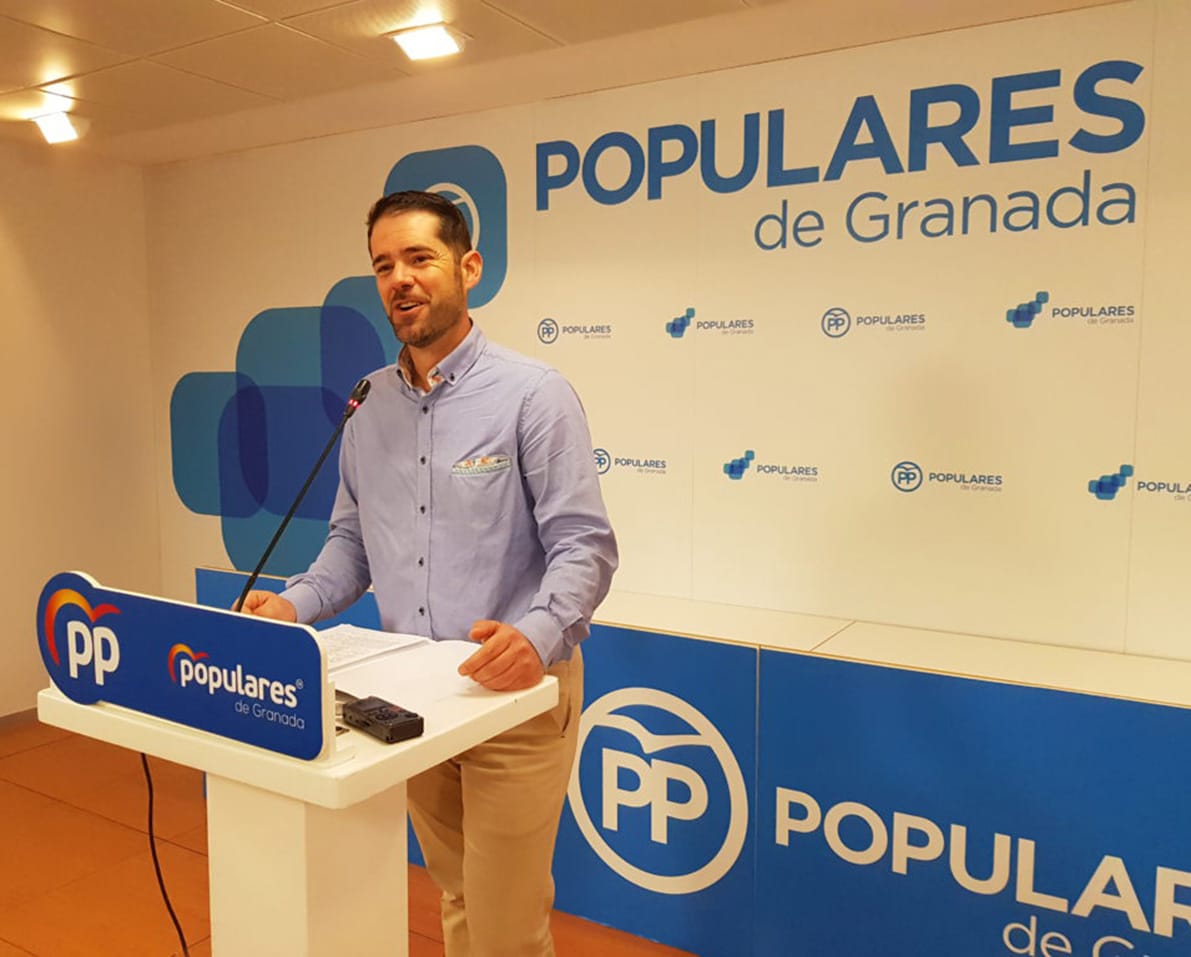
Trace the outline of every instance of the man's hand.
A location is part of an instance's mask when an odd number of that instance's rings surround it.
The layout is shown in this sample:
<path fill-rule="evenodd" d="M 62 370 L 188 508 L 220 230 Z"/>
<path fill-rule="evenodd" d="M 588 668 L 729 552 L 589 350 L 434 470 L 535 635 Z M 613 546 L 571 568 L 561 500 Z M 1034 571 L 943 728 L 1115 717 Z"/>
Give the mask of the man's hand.
<path fill-rule="evenodd" d="M 546 672 L 537 651 L 523 633 L 510 625 L 492 620 L 481 620 L 474 623 L 469 634 L 471 640 L 481 642 L 482 647 L 461 664 L 458 670 L 461 675 L 468 676 L 486 688 L 502 691 L 527 689 L 536 685 Z"/>
<path fill-rule="evenodd" d="M 265 618 L 294 623 L 298 620 L 296 610 L 292 603 L 273 592 L 265 590 L 252 590 L 246 596 L 241 609 L 243 613 Z"/>

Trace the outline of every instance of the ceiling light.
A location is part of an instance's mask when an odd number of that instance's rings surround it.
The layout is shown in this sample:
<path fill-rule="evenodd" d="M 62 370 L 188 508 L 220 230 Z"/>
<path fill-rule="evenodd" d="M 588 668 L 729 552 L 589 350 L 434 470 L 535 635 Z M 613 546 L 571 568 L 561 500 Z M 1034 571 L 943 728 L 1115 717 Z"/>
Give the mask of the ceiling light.
<path fill-rule="evenodd" d="M 32 118 L 34 122 L 38 125 L 47 143 L 53 144 L 77 140 L 81 133 L 67 112 L 54 112 Z"/>
<path fill-rule="evenodd" d="M 462 48 L 462 36 L 441 23 L 397 31 L 386 35 L 394 39 L 411 60 L 421 60 L 459 53 Z"/>

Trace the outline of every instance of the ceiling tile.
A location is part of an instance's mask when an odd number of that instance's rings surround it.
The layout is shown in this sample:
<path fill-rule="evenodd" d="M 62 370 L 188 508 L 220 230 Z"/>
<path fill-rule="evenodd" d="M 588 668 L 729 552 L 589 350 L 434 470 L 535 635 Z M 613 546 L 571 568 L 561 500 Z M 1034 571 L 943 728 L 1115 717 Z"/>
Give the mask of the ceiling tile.
<path fill-rule="evenodd" d="M 281 19 L 352 2 L 352 0 L 227 0 L 236 6 L 268 17 L 272 19 Z"/>
<path fill-rule="evenodd" d="M 127 60 L 127 56 L 0 16 L 0 93 L 34 87 L 72 75 L 109 66 Z"/>
<path fill-rule="evenodd" d="M 394 78 L 393 70 L 278 24 L 271 24 L 209 41 L 155 57 L 156 61 L 242 88 L 280 99 L 292 99 Z"/>
<path fill-rule="evenodd" d="M 264 105 L 275 101 L 259 95 L 152 62 L 141 60 L 52 85 L 48 91 L 74 97 L 80 101 L 75 111 L 86 117 L 92 103 L 113 113 L 107 114 L 114 120 L 119 119 L 119 131 L 151 128 Z M 99 129 L 103 116 L 97 116 L 92 128 L 99 134 L 118 131 Z"/>
<path fill-rule="evenodd" d="M 557 0 L 491 0 L 491 5 L 530 26 L 566 43 L 577 43 L 604 37 L 644 30 L 728 12 L 738 12 L 746 6 L 743 0 L 601 0 L 597 3 L 562 3 Z"/>
<path fill-rule="evenodd" d="M 432 6 L 422 0 L 354 0 L 344 6 L 287 20 L 296 28 L 404 72 L 414 74 L 446 64 L 461 65 L 532 52 L 556 46 L 554 42 L 477 0 L 440 0 Z M 411 62 L 385 33 L 403 28 L 442 21 L 471 37 L 460 54 L 435 61 Z"/>
<path fill-rule="evenodd" d="M 122 53 L 140 56 L 200 41 L 261 23 L 263 18 L 214 0 L 89 0 L 0 0 L 0 13 L 78 39 L 84 40 Z"/>
<path fill-rule="evenodd" d="M 137 117 L 117 107 L 80 101 L 41 90 L 28 90 L 0 96 L 0 132 L 7 136 L 19 132 L 21 126 L 34 127 L 30 121 L 32 117 L 57 110 L 63 110 L 87 124 L 81 136 L 86 140 L 160 125 L 160 121 L 154 123 L 144 118 Z"/>

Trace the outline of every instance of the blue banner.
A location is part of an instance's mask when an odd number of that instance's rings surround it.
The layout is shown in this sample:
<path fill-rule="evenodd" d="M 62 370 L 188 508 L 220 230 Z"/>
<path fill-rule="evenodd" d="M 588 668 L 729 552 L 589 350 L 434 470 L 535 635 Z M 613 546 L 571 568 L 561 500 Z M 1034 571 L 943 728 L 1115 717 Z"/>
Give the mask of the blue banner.
<path fill-rule="evenodd" d="M 1183 709 L 783 653 L 762 652 L 760 676 L 756 937 L 754 953 L 995 957 L 1177 957 L 1191 948 L 1191 834 L 1186 825 L 1186 796 L 1191 790 L 1191 771 L 1170 749 L 1191 732 L 1191 713 Z"/>
<path fill-rule="evenodd" d="M 83 704 L 107 702 L 297 758 L 312 760 L 322 754 L 327 729 L 324 717 L 325 659 L 309 628 L 103 588 L 85 574 L 61 573 L 51 578 L 42 591 L 37 610 L 38 647 L 51 679 L 69 698 Z"/>

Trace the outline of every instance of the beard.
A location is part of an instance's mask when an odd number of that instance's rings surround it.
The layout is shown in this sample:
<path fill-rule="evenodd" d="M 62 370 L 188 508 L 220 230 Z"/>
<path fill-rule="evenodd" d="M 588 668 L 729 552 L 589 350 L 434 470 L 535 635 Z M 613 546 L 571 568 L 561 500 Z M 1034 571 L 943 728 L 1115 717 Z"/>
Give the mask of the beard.
<path fill-rule="evenodd" d="M 405 345 L 417 349 L 427 348 L 440 339 L 467 317 L 466 300 L 461 299 L 447 302 L 427 303 L 419 307 L 420 316 L 413 320 L 405 320 L 399 310 L 391 308 L 387 314 L 396 338 Z"/>

